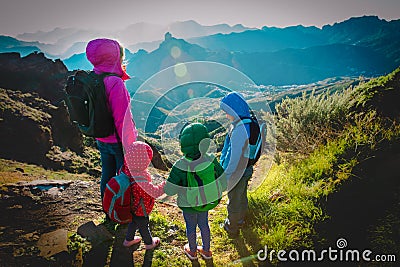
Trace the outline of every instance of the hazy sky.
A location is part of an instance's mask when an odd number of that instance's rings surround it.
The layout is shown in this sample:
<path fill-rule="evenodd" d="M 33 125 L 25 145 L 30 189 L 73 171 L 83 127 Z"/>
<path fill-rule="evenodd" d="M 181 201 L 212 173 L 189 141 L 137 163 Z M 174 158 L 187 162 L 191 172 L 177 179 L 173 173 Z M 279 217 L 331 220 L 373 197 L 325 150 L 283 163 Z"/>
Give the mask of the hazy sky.
<path fill-rule="evenodd" d="M 39 30 L 48 31 L 58 27 L 78 27 L 86 29 L 102 28 L 107 29 L 121 29 L 130 24 L 141 22 L 151 22 L 157 24 L 166 24 L 174 21 L 195 20 L 201 24 L 206 25 L 225 23 L 232 25 L 239 23 L 249 27 L 275 26 L 282 27 L 301 24 L 307 26 L 314 25 L 318 27 L 324 25 L 342 21 L 354 16 L 375 15 L 387 20 L 400 19 L 400 0 L 197 0 L 64 0 L 1 0 L 0 15 L 0 35 L 9 35 L 14 36 L 19 33 L 30 32 L 35 32 Z"/>

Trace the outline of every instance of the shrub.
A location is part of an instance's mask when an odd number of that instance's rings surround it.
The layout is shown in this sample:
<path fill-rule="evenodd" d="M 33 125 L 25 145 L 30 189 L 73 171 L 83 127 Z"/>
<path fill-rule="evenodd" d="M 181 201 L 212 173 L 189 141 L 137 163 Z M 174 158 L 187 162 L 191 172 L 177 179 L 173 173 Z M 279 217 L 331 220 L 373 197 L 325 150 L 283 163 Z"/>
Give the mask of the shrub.
<path fill-rule="evenodd" d="M 313 91 L 308 97 L 305 93 L 300 97 L 292 99 L 288 98 L 284 99 L 281 103 L 276 105 L 276 121 L 277 149 L 282 152 L 287 152 L 308 155 L 319 146 L 326 143 L 326 141 L 338 135 L 346 123 L 348 114 L 353 103 L 352 89 L 350 88 L 342 92 L 338 92 L 331 94 L 327 92 L 317 95 Z"/>

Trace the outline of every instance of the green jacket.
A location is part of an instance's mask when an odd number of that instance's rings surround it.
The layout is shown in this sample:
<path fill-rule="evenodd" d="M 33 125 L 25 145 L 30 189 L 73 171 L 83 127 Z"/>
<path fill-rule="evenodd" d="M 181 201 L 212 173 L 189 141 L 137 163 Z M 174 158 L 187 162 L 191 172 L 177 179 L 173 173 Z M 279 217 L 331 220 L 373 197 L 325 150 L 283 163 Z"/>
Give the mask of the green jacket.
<path fill-rule="evenodd" d="M 188 160 L 196 160 L 201 156 L 210 158 L 214 164 L 216 177 L 220 177 L 225 191 L 226 187 L 226 179 L 223 169 L 215 157 L 206 153 L 210 143 L 210 138 L 206 127 L 199 123 L 194 123 L 184 128 L 180 136 L 181 151 L 185 155 L 175 163 L 172 168 L 163 191 L 168 195 L 178 195 L 177 204 L 184 211 L 191 212 L 195 212 L 197 211 L 189 206 L 186 196 L 186 189 L 188 185 L 187 178 L 187 173 L 189 162 Z"/>

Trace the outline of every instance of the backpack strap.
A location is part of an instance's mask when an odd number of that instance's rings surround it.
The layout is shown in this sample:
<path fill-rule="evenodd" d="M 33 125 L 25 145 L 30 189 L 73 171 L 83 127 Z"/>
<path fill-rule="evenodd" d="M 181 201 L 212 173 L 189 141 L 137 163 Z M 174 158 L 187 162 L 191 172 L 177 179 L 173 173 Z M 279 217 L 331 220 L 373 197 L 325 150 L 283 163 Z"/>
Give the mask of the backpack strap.
<path fill-rule="evenodd" d="M 256 154 L 258 154 L 258 152 L 261 148 L 265 140 L 264 141 L 264 137 L 266 129 L 266 125 L 265 123 L 261 123 L 263 124 L 259 125 L 260 130 L 259 135 L 257 141 L 256 145 L 257 144 L 258 144 L 256 148 Z"/>
<path fill-rule="evenodd" d="M 122 171 L 122 166 L 119 171 L 118 177 L 124 177 L 126 179 L 130 182 L 129 187 L 127 190 L 129 190 L 130 202 L 130 212 L 133 216 L 135 213 L 135 209 L 132 208 L 133 203 L 134 201 L 134 197 L 131 191 L 131 187 L 137 182 Z M 107 185 L 108 189 L 115 194 L 116 194 L 108 185 L 107 183 Z M 109 214 L 110 216 L 111 218 L 111 214 Z M 111 208 L 110 211 L 111 213 Z"/>
<path fill-rule="evenodd" d="M 141 205 L 143 212 L 143 213 L 145 217 L 149 217 L 144 204 L 143 199 L 144 198 L 140 198 L 139 204 Z"/>
<path fill-rule="evenodd" d="M 196 172 L 193 169 L 193 175 L 197 182 L 199 186 L 199 187 L 204 186 L 203 182 Z M 201 200 L 202 198 L 202 202 L 205 203 L 207 203 L 207 199 L 205 194 L 204 187 L 203 188 L 202 187 L 200 191 L 199 189 Z M 205 207 L 206 204 L 204 204 Z"/>
<path fill-rule="evenodd" d="M 104 78 L 111 76 L 113 76 L 120 77 L 117 74 L 108 72 L 104 72 L 104 73 L 97 74 L 101 79 L 103 83 L 104 91 L 105 93 L 106 87 L 105 89 Z M 114 124 L 114 130 L 116 137 L 117 141 L 120 143 L 122 142 L 121 138 L 120 138 L 117 130 L 115 126 L 115 121 Z M 107 101 L 108 103 L 108 99 L 107 97 Z M 107 106 L 109 106 L 108 104 Z"/>
<path fill-rule="evenodd" d="M 239 117 L 241 118 L 237 119 L 236 120 L 232 122 L 232 126 L 234 127 L 231 127 L 230 131 L 233 131 L 234 128 L 241 125 L 248 124 L 252 123 L 253 121 L 257 122 L 257 120 L 255 120 L 251 117 Z"/>
<path fill-rule="evenodd" d="M 203 181 L 196 172 L 195 170 L 195 166 L 193 166 L 193 161 L 190 159 L 186 157 L 184 157 L 188 164 L 188 176 L 190 172 L 191 173 L 199 186 L 203 188 L 199 188 L 200 197 L 201 197 L 203 203 L 205 203 L 205 204 L 201 206 L 204 207 L 207 205 L 207 200 L 205 192 L 204 187 Z M 207 157 L 208 156 L 205 156 L 200 159 L 204 160 L 202 162 L 206 161 L 210 161 L 212 163 Z M 215 172 L 215 164 L 214 166 L 214 174 Z M 219 188 L 216 190 L 220 191 Z"/>
<path fill-rule="evenodd" d="M 255 151 L 255 155 L 257 155 L 261 148 L 263 144 L 263 131 L 265 131 L 265 129 L 266 125 L 264 123 L 260 125 L 258 122 L 257 118 L 255 117 L 254 112 L 250 112 L 251 117 L 241 117 L 232 123 L 233 124 L 233 128 L 239 125 L 249 124 L 253 123 L 257 123 L 259 126 L 260 131 L 259 132 L 256 142 L 257 145 L 254 151 Z M 250 146 L 251 130 L 251 126 L 250 129 L 249 138 L 247 142 L 247 146 Z M 244 146 L 242 152 L 242 157 L 244 157 L 246 146 Z M 250 160 L 252 160 L 250 157 L 249 160 L 247 167 L 251 165 Z"/>

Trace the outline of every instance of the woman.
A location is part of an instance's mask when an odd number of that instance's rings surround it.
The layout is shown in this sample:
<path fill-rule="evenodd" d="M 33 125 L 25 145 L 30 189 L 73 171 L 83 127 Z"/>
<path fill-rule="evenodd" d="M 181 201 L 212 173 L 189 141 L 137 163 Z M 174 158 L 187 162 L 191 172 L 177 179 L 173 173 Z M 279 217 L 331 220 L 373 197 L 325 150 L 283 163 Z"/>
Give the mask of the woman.
<path fill-rule="evenodd" d="M 122 167 L 124 158 L 123 153 L 123 146 L 129 145 L 136 141 L 137 135 L 137 131 L 132 116 L 130 108 L 130 96 L 125 86 L 124 81 L 130 78 L 125 71 L 122 64 L 124 57 L 123 49 L 119 43 L 115 40 L 101 38 L 93 40 L 89 42 L 86 48 L 86 54 L 87 58 L 94 66 L 93 70 L 96 74 L 109 73 L 114 74 L 104 78 L 105 89 L 109 107 L 114 119 L 115 129 L 114 133 L 109 136 L 101 138 L 96 138 L 97 145 L 101 155 L 102 173 L 100 186 L 101 196 L 103 199 L 104 190 L 107 183 L 111 178 L 116 175 L 120 168 Z"/>

